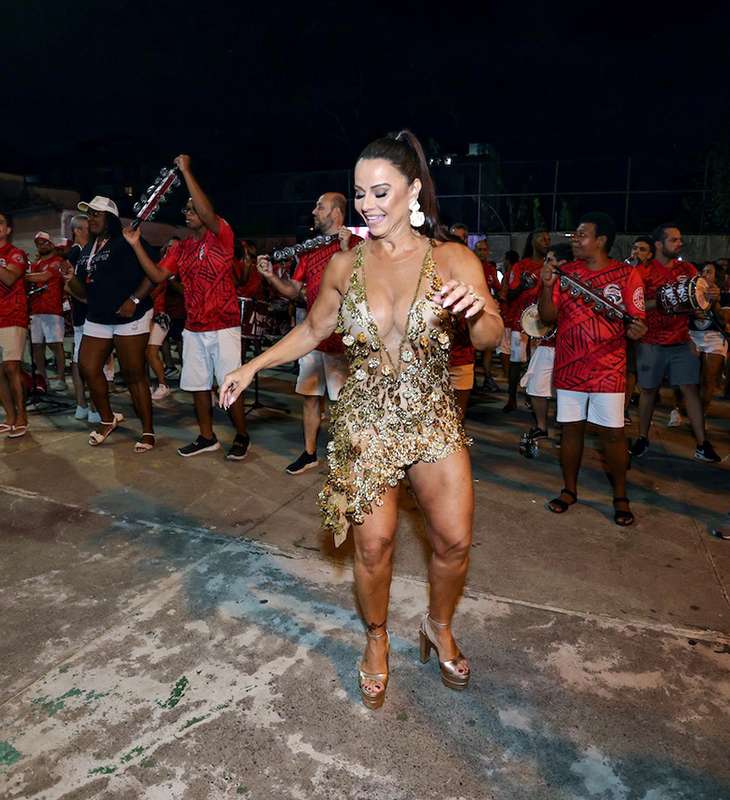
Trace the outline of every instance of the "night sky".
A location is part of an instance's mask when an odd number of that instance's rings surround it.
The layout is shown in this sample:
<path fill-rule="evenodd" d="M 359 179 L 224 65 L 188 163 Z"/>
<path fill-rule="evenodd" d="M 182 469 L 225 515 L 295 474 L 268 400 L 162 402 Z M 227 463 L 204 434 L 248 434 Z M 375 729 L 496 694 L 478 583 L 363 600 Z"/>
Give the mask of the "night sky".
<path fill-rule="evenodd" d="M 410 126 L 425 142 L 434 139 L 443 151 L 464 153 L 468 142 L 489 142 L 507 160 L 645 153 L 697 153 L 728 136 L 730 80 L 727 16 L 719 4 L 687 4 L 681 17 L 668 11 L 668 4 L 559 4 L 504 2 L 445 4 L 430 14 L 425 4 L 389 4 L 414 11 L 380 13 L 376 4 L 301 3 L 301 11 L 287 13 L 280 3 L 202 3 L 191 13 L 182 3 L 168 3 L 26 2 L 4 16 L 2 26 L 4 71 L 4 123 L 1 130 L 2 169 L 40 175 L 59 164 L 132 163 L 140 159 L 168 163 L 177 152 L 189 152 L 223 183 L 247 172 L 349 167 L 367 141 L 389 130 Z"/>

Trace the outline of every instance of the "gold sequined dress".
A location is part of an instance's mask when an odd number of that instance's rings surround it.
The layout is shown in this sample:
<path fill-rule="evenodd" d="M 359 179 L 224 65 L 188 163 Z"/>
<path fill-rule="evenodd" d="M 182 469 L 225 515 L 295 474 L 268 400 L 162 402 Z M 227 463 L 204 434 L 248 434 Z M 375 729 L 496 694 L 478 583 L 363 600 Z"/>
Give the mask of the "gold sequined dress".
<path fill-rule="evenodd" d="M 349 375 L 333 411 L 328 452 L 329 477 L 319 497 L 324 527 L 333 533 L 336 547 L 345 541 L 351 523 L 362 523 L 365 514 L 371 513 L 373 504 L 382 505 L 382 495 L 403 478 L 407 467 L 417 462 L 436 462 L 469 444 L 458 415 L 448 369 L 452 332 L 451 315 L 432 300 L 442 285 L 434 263 L 431 243 L 427 248 L 398 352 L 390 352 L 383 343 L 368 305 L 363 271 L 364 247 L 363 242 L 357 248 L 350 282 L 339 311 L 337 332 L 342 334 L 349 366 Z"/>

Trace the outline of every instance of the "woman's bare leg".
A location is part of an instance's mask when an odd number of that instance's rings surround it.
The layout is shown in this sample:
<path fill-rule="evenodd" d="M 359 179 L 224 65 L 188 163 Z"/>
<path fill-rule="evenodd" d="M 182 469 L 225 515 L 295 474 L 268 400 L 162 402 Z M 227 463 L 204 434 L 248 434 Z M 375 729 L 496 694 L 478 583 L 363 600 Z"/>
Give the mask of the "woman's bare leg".
<path fill-rule="evenodd" d="M 151 395 L 147 375 L 145 355 L 149 333 L 130 336 L 115 336 L 114 343 L 123 377 L 131 396 L 135 411 L 142 424 L 142 433 L 154 433 Z"/>
<path fill-rule="evenodd" d="M 429 613 L 432 620 L 448 625 L 434 630 L 441 661 L 447 661 L 456 657 L 458 650 L 450 626 L 456 605 L 462 592 L 467 572 L 472 536 L 474 508 L 473 479 L 468 451 L 464 448 L 435 463 L 418 463 L 409 468 L 408 476 L 418 502 L 426 517 L 426 526 L 432 549 L 429 571 L 430 594 Z"/>
<path fill-rule="evenodd" d="M 383 507 L 373 506 L 373 512 L 365 516 L 363 525 L 353 525 L 354 547 L 354 574 L 356 595 L 363 620 L 369 633 L 376 634 L 382 633 L 386 628 L 393 564 L 394 542 L 398 519 L 398 489 L 390 489 L 383 496 Z M 362 671 L 376 674 L 386 672 L 387 637 L 375 638 L 368 637 L 362 664 Z"/>
<path fill-rule="evenodd" d="M 103 369 L 105 363 L 113 349 L 113 340 L 88 336 L 84 335 L 79 349 L 79 368 L 81 376 L 87 385 L 94 404 L 100 415 L 102 422 L 110 422 L 114 419 L 109 398 L 109 388 Z M 105 430 L 102 425 L 97 432 L 103 435 Z"/>

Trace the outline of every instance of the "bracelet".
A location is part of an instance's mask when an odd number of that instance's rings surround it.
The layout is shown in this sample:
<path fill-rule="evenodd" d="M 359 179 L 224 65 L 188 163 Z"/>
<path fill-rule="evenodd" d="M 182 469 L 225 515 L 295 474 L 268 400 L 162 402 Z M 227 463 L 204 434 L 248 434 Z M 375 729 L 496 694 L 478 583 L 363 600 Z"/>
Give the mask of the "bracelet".
<path fill-rule="evenodd" d="M 136 305 L 139 305 L 140 301 L 140 298 L 139 298 L 134 295 L 130 295 L 129 299 Z"/>

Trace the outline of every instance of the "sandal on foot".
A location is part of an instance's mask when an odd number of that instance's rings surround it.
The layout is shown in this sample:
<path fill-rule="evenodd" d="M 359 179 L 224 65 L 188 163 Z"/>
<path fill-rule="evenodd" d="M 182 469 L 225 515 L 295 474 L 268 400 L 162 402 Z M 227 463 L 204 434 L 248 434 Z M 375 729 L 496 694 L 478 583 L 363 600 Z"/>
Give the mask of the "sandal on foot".
<path fill-rule="evenodd" d="M 373 710 L 380 708 L 383 705 L 389 677 L 389 666 L 384 673 L 369 673 L 359 668 L 358 673 L 359 677 L 358 682 L 361 697 L 364 705 Z M 386 636 L 386 666 L 389 661 L 389 636 L 387 631 L 377 634 L 373 634 L 368 632 L 367 637 L 373 639 L 380 639 Z"/>
<path fill-rule="evenodd" d="M 27 425 L 12 426 L 12 430 L 7 434 L 8 438 L 19 438 L 25 435 L 29 430 L 29 425 L 25 424 Z"/>
<path fill-rule="evenodd" d="M 626 497 L 613 497 L 614 511 L 614 523 L 622 527 L 626 527 L 632 525 L 635 520 L 634 514 L 629 510 L 620 510 L 615 508 L 616 502 L 624 502 L 628 504 L 631 501 Z"/>
<path fill-rule="evenodd" d="M 553 513 L 560 514 L 564 513 L 573 505 L 577 502 L 577 494 L 565 488 L 563 488 L 560 493 L 561 495 L 565 494 L 573 498 L 571 502 L 566 502 L 559 496 L 545 503 L 546 508 Z"/>
<path fill-rule="evenodd" d="M 5 434 L 11 433 L 13 429 L 14 426 L 6 423 L 0 423 L 0 435 Z"/>
<path fill-rule="evenodd" d="M 102 434 L 96 431 L 91 432 L 88 442 L 90 446 L 96 446 L 101 445 L 118 426 L 120 422 L 124 419 L 123 415 L 119 413 L 113 413 L 113 420 L 108 422 L 104 421 L 99 423 L 107 428 Z"/>
<path fill-rule="evenodd" d="M 420 661 L 425 664 L 430 658 L 431 649 L 436 649 L 442 682 L 447 688 L 458 691 L 464 690 L 468 685 L 471 674 L 469 664 L 466 658 L 457 646 L 457 653 L 454 658 L 442 662 L 431 627 L 444 628 L 449 627 L 449 623 L 442 623 L 434 621 L 427 612 L 419 630 Z"/>
<path fill-rule="evenodd" d="M 148 432 L 143 432 L 141 435 L 140 440 L 135 443 L 134 448 L 134 453 L 143 453 L 153 449 L 155 445 L 154 441 L 152 443 L 143 441 L 144 437 L 151 437 L 155 441 L 155 434 Z"/>

